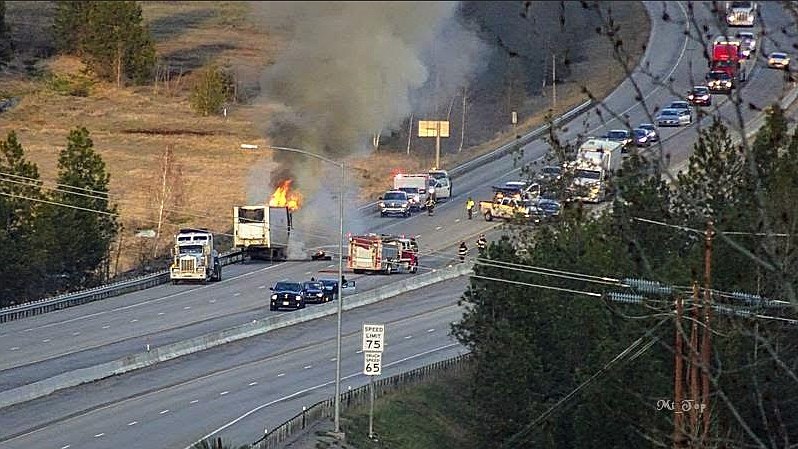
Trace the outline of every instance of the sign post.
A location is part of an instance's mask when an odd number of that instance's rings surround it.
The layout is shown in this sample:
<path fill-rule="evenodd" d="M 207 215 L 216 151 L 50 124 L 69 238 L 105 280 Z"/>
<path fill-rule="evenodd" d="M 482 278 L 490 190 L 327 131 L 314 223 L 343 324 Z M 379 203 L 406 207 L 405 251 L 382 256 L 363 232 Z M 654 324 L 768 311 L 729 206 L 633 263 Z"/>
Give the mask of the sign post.
<path fill-rule="evenodd" d="M 436 150 L 435 169 L 440 169 L 440 138 L 443 137 L 449 138 L 449 121 L 419 121 L 418 132 L 419 137 L 436 137 Z"/>
<path fill-rule="evenodd" d="M 368 324 L 363 324 L 363 335 L 362 348 L 364 356 L 364 366 L 363 373 L 370 378 L 369 384 L 370 396 L 369 427 L 369 439 L 373 439 L 374 435 L 373 430 L 374 387 L 374 376 L 380 375 L 382 366 L 381 358 L 384 347 L 384 325 Z"/>

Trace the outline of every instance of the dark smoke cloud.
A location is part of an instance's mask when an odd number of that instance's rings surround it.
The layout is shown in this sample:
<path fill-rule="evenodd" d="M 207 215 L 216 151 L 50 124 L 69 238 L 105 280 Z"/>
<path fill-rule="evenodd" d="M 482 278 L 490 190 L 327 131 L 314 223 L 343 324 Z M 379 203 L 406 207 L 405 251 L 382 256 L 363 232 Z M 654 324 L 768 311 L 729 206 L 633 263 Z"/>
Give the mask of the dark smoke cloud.
<path fill-rule="evenodd" d="M 273 144 L 301 147 L 336 159 L 366 149 L 372 133 L 399 128 L 413 110 L 424 109 L 437 97 L 444 100 L 463 84 L 479 60 L 479 54 L 487 48 L 472 31 L 461 25 L 457 17 L 458 2 L 258 2 L 252 4 L 256 19 L 265 27 L 286 38 L 276 62 L 265 70 L 261 82 L 262 97 L 274 108 L 265 131 Z M 295 165 L 296 158 L 291 157 L 281 165 Z"/>
<path fill-rule="evenodd" d="M 448 105 L 450 97 L 469 80 L 488 48 L 467 25 L 463 24 L 458 13 L 459 4 L 454 2 L 252 2 L 251 6 L 256 21 L 282 40 L 283 45 L 273 65 L 266 68 L 261 79 L 261 99 L 269 106 L 270 114 L 263 130 L 272 145 L 300 148 L 336 160 L 368 150 L 371 136 L 376 132 L 395 130 L 406 125 L 407 118 L 413 112 L 416 118 L 429 111 L 440 112 L 442 103 Z M 308 157 L 276 150 L 271 171 L 264 174 L 265 164 L 259 164 L 250 175 L 250 190 L 262 190 L 265 177 L 273 187 L 289 177 L 308 200 L 295 218 L 295 222 L 317 225 L 336 223 L 337 210 L 334 206 L 340 175 L 329 165 Z M 250 198 L 262 198 L 267 192 L 249 192 Z M 307 207 L 312 203 L 321 202 L 317 207 Z M 355 186 L 349 183 L 350 195 Z"/>

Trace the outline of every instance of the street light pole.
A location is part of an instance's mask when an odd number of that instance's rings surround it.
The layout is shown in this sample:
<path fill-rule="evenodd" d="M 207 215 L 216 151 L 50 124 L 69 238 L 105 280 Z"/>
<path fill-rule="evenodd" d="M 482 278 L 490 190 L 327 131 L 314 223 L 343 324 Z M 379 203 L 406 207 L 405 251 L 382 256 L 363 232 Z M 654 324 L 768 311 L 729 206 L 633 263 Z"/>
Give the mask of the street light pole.
<path fill-rule="evenodd" d="M 341 177 L 339 205 L 339 238 L 338 283 L 337 325 L 336 362 L 335 389 L 335 403 L 334 426 L 334 431 L 336 435 L 340 435 L 340 382 L 341 338 L 342 316 L 343 260 L 343 238 L 344 234 L 343 227 L 344 200 L 345 167 L 343 161 L 340 165 L 341 169 Z"/>
<path fill-rule="evenodd" d="M 334 420 L 335 434 L 339 439 L 343 436 L 340 430 L 340 378 L 341 342 L 343 287 L 343 247 L 344 233 L 343 229 L 344 217 L 345 168 L 344 162 L 337 162 L 311 152 L 295 148 L 271 146 L 266 147 L 271 149 L 299 153 L 325 161 L 341 168 L 341 175 L 339 195 L 339 211 L 338 276 L 337 322 L 336 343 L 336 363 L 335 386 L 335 411 Z"/>

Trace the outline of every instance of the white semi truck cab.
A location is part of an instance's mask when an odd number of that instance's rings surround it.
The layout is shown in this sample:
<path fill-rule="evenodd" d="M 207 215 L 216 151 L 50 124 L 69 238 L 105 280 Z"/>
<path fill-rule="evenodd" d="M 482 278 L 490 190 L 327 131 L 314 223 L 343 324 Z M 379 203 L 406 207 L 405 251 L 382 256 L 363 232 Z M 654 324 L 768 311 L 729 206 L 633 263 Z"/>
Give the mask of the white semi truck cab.
<path fill-rule="evenodd" d="M 212 233 L 205 229 L 181 229 L 175 237 L 175 242 L 173 250 L 173 259 L 170 269 L 170 278 L 173 284 L 184 280 L 205 282 L 211 281 L 221 281 L 222 269 L 218 253 L 214 248 Z"/>

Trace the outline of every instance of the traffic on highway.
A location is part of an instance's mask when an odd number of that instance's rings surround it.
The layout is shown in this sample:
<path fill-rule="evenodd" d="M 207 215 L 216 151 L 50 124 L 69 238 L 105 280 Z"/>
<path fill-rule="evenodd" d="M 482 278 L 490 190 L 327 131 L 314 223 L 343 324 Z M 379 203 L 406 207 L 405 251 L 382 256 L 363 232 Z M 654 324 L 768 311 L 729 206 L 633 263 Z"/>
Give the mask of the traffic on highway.
<path fill-rule="evenodd" d="M 681 167 L 689 157 L 700 129 L 717 117 L 741 131 L 761 117 L 761 110 L 737 106 L 738 101 L 763 106 L 777 101 L 794 86 L 784 80 L 784 70 L 789 70 L 790 38 L 776 34 L 763 38 L 759 20 L 740 13 L 723 21 L 743 31 L 717 30 L 715 16 L 707 5 L 692 10 L 696 21 L 713 31 L 708 42 L 692 29 L 684 2 L 668 3 L 672 20 L 662 20 L 664 3 L 644 2 L 653 23 L 647 50 L 635 72 L 608 96 L 558 132 L 575 149 L 569 160 L 552 161 L 550 143 L 541 138 L 524 145 L 520 162 L 508 155 L 456 177 L 438 166 L 421 173 L 397 173 L 375 203 L 346 210 L 343 260 L 346 274 L 338 279 L 338 238 L 293 225 L 305 211 L 286 185 L 274 192 L 269 204 L 233 206 L 232 245 L 249 255 L 245 263 L 220 267 L 213 234 L 203 229 L 181 229 L 175 236 L 169 284 L 3 324 L 0 366 L 0 393 L 145 351 L 273 316 L 331 307 L 352 296 L 476 259 L 487 242 L 505 233 L 504 223 L 535 227 L 555 223 L 574 202 L 602 208 L 613 198 L 612 177 L 630 153 L 669 154 L 670 169 Z M 334 358 L 334 322 L 323 317 L 115 377 L 75 387 L 5 408 L 0 419 L 0 448 L 189 447 L 202 436 L 220 436 L 239 444 L 249 443 L 297 413 L 302 407 L 331 396 Z M 358 328 L 364 321 L 378 319 L 399 330 L 382 360 L 387 373 L 395 373 L 466 352 L 449 334 L 449 326 L 463 314 L 457 303 L 468 280 L 459 278 L 347 312 L 343 325 L 342 370 L 346 387 L 358 387 L 368 381 L 359 371 Z M 792 25 L 791 18 L 776 3 L 763 3 L 756 12 L 773 30 Z M 300 235 L 305 243 L 306 259 L 291 259 L 288 242 Z M 336 207 L 316 212 L 319 221 L 338 222 Z M 531 176 L 522 175 L 522 166 L 533 167 Z"/>

